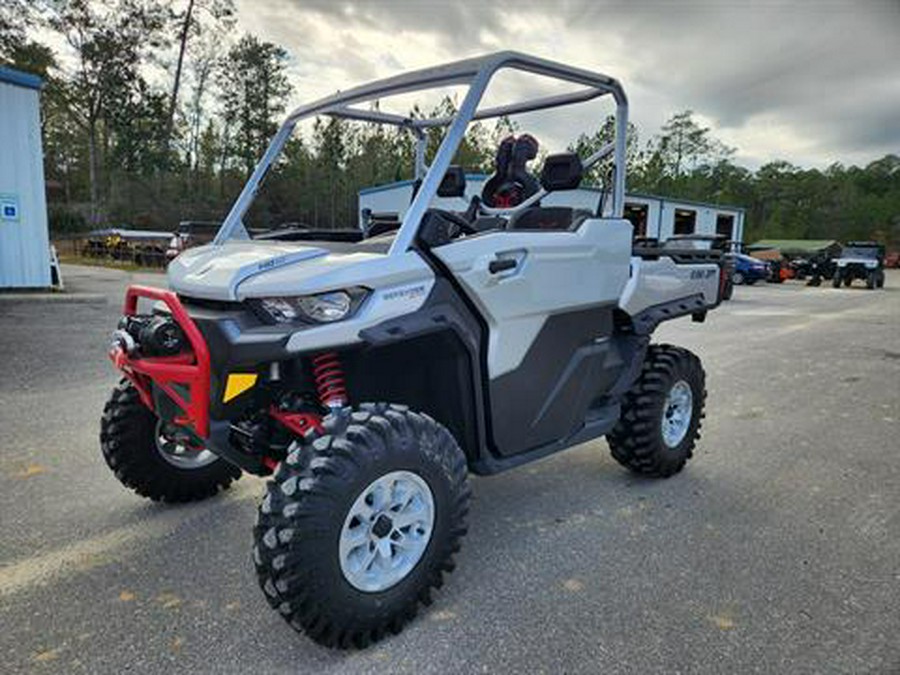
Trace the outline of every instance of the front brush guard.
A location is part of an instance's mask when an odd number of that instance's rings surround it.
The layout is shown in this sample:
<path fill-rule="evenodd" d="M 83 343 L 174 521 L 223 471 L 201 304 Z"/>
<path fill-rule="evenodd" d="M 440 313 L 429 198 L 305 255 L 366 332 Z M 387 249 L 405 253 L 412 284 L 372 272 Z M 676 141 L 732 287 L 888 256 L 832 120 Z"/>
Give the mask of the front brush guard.
<path fill-rule="evenodd" d="M 143 403 L 156 413 L 152 392 L 152 385 L 156 386 L 170 398 L 184 413 L 172 420 L 177 425 L 188 428 L 201 439 L 209 438 L 210 357 L 208 347 L 202 334 L 174 292 L 146 286 L 131 286 L 127 289 L 123 311 L 126 316 L 136 316 L 138 300 L 142 298 L 163 302 L 183 331 L 193 351 L 167 357 L 138 357 L 127 351 L 123 344 L 116 342 L 110 347 L 109 356 L 115 366 L 124 373 L 135 386 Z M 180 394 L 174 385 L 186 386 L 187 396 Z"/>

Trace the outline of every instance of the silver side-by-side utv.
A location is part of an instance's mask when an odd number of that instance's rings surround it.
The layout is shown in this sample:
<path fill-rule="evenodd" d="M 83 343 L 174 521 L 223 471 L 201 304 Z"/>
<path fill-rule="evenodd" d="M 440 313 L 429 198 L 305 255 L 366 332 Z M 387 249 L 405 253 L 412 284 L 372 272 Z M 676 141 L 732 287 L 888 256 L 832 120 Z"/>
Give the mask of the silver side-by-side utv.
<path fill-rule="evenodd" d="M 666 477 L 682 469 L 699 436 L 706 394 L 701 361 L 687 349 L 649 342 L 659 322 L 688 315 L 700 322 L 720 302 L 723 280 L 720 252 L 634 242 L 632 225 L 623 218 L 627 100 L 620 83 L 611 77 L 517 53 L 504 52 L 401 75 L 344 91 L 295 110 L 279 130 L 211 244 L 182 252 L 168 267 L 169 290 L 131 286 L 109 356 L 125 376 L 104 409 L 101 436 L 103 455 L 120 480 L 142 496 L 171 503 L 210 497 L 245 472 L 272 476 L 258 514 L 253 555 L 260 583 L 269 603 L 294 627 L 327 646 L 363 646 L 403 627 L 451 569 L 465 529 L 470 497 L 467 473 L 492 474 L 605 435 L 616 460 L 637 473 Z M 298 121 L 319 115 L 394 125 L 417 138 L 415 196 L 397 229 L 357 242 L 298 242 L 273 234 L 251 239 L 242 218 Z M 527 134 L 505 139 L 498 149 L 494 174 L 463 212 L 441 207 L 465 189 L 465 169 L 450 165 L 471 121 L 565 106 L 611 95 L 616 105 L 616 140 L 589 157 L 565 153 L 547 155 L 537 177 L 527 167 L 537 154 L 537 141 Z M 385 97 L 452 85 L 468 87 L 457 114 L 441 119 L 410 118 L 360 106 Z M 484 109 L 478 106 L 492 77 L 509 68 L 561 80 L 575 87 L 568 93 Z M 594 210 L 542 205 L 546 195 L 576 189 L 586 169 L 611 155 L 614 168 L 604 200 Z M 427 130 L 447 127 L 430 167 L 425 164 Z"/>
<path fill-rule="evenodd" d="M 834 267 L 834 273 L 832 279 L 833 287 L 837 288 L 842 284 L 849 287 L 855 279 L 865 281 L 867 289 L 883 288 L 885 279 L 884 264 L 884 246 L 874 241 L 850 241 L 843 248 L 840 256 L 831 261 Z"/>

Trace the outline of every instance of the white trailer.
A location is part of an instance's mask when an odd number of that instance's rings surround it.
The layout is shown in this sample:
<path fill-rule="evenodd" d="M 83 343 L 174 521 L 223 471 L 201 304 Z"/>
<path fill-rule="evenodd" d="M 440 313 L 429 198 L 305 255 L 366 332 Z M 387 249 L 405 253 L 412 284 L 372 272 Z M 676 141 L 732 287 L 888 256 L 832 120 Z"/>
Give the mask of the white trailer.
<path fill-rule="evenodd" d="M 51 284 L 51 266 L 43 165 L 39 104 L 39 95 L 42 81 L 39 77 L 0 66 L 0 288 L 48 288 Z"/>

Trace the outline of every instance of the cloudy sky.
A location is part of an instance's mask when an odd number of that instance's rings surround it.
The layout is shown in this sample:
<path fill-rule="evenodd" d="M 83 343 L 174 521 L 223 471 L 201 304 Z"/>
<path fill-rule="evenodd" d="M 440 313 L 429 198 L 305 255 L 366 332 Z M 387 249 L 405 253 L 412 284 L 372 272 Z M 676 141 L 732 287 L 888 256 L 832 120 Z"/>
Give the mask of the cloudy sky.
<path fill-rule="evenodd" d="M 864 164 L 889 152 L 900 153 L 900 0 L 809 1 L 779 2 L 756 0 L 685 3 L 639 0 L 614 4 L 589 0 L 490 2 L 411 0 L 371 0 L 355 2 L 320 0 L 238 0 L 239 28 L 284 46 L 290 53 L 296 103 L 374 78 L 502 49 L 514 49 L 603 72 L 622 80 L 630 99 L 631 115 L 646 139 L 674 112 L 690 108 L 722 140 L 738 149 L 737 160 L 753 167 L 776 158 L 819 168 L 834 162 Z M 570 140 L 566 135 L 580 124 L 586 131 L 602 112 L 596 107 L 520 119 L 521 128 L 536 132 L 548 147 Z M 516 80 L 503 83 L 500 98 L 512 96 L 536 83 Z"/>

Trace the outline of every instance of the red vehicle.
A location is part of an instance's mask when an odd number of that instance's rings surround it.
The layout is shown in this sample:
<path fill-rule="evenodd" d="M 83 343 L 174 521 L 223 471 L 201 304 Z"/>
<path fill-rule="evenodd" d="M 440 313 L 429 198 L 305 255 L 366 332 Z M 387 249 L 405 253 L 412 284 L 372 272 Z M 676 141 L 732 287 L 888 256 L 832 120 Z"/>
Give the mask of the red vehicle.
<path fill-rule="evenodd" d="M 884 267 L 889 268 L 900 268 L 900 252 L 894 251 L 886 255 L 884 261 Z"/>

